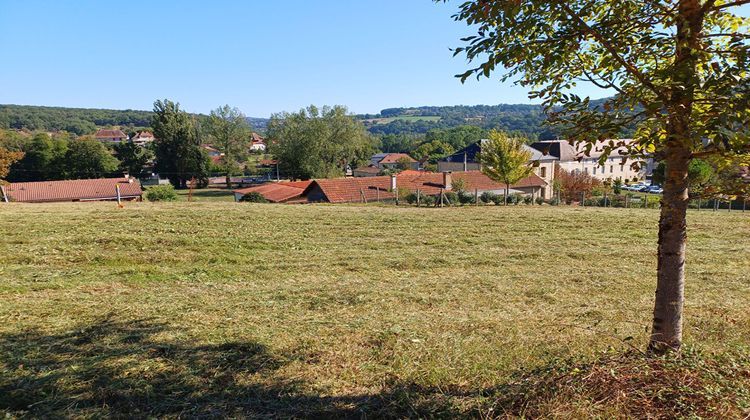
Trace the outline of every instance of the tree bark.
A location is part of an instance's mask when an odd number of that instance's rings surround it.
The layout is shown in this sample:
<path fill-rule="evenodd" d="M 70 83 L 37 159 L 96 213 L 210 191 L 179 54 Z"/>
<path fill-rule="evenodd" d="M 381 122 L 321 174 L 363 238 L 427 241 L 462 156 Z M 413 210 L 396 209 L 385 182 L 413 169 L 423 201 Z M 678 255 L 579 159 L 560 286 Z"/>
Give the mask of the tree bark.
<path fill-rule="evenodd" d="M 506 183 L 506 186 L 504 196 L 504 205 L 507 206 L 508 202 L 509 186 L 510 185 Z"/>
<path fill-rule="evenodd" d="M 692 144 L 700 144 L 699 140 L 694 139 L 690 123 L 695 89 L 698 81 L 696 52 L 703 23 L 703 13 L 699 0 L 680 0 L 677 7 L 675 55 L 667 118 L 665 154 L 666 172 L 659 225 L 658 244 L 657 283 L 652 330 L 648 351 L 653 354 L 661 354 L 671 351 L 679 351 L 682 344 L 683 306 L 684 300 L 686 231 L 687 227 L 686 216 L 688 204 L 688 168 L 691 158 Z"/>
<path fill-rule="evenodd" d="M 665 182 L 660 215 L 658 238 L 657 287 L 656 293 L 651 337 L 649 345 L 649 352 L 659 354 L 680 349 L 682 342 L 682 316 L 684 299 L 686 232 L 686 212 L 688 204 L 687 179 L 690 152 L 686 147 L 679 150 L 670 150 L 667 159 L 667 176 Z"/>

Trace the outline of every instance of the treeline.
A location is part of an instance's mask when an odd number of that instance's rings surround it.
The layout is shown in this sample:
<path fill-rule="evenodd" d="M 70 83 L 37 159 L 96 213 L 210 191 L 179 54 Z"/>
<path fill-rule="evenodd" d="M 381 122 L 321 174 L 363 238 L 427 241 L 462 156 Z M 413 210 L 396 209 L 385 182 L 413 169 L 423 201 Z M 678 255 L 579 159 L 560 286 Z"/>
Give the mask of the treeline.
<path fill-rule="evenodd" d="M 563 137 L 563 133 L 558 129 L 545 125 L 547 118 L 541 105 L 511 104 L 498 104 L 500 105 L 450 106 L 428 106 L 408 108 L 390 108 L 384 109 L 378 114 L 360 114 L 358 118 L 367 121 L 366 125 L 371 133 L 380 135 L 399 134 L 423 134 L 436 129 L 446 129 L 466 125 L 475 126 L 485 130 L 497 129 L 507 132 L 521 134 L 533 140 L 549 140 Z M 397 119 L 399 117 L 439 117 L 439 121 Z M 634 126 L 623 131 L 622 137 L 631 137 L 635 130 Z M 590 101 L 591 107 L 598 107 L 603 103 L 604 99 Z M 379 118 L 397 118 L 386 123 L 378 122 Z"/>
<path fill-rule="evenodd" d="M 376 115 L 364 115 L 358 116 L 364 120 L 383 118 L 412 117 L 439 117 L 439 121 L 396 119 L 386 123 L 378 122 L 368 124 L 368 130 L 374 134 L 425 134 L 430 130 L 451 128 L 463 125 L 472 125 L 486 130 L 493 129 L 499 129 L 504 131 L 521 133 L 533 139 L 556 139 L 559 133 L 544 125 L 546 117 L 539 105 L 504 104 L 499 105 L 451 106 L 429 106 L 413 108 L 386 108 Z"/>
<path fill-rule="evenodd" d="M 78 135 L 93 134 L 100 127 L 118 126 L 124 128 L 130 127 L 134 129 L 149 126 L 153 113 L 149 111 L 94 109 L 55 107 L 11 105 L 0 105 L 0 129 L 10 129 L 36 131 L 47 131 L 51 132 L 64 131 Z"/>

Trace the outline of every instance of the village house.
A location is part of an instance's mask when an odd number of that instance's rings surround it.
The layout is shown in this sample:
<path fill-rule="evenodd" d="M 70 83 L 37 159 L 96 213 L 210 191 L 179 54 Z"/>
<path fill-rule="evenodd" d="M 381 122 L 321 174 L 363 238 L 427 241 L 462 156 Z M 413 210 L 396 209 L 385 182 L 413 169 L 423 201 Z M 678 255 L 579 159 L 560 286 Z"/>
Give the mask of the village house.
<path fill-rule="evenodd" d="M 586 153 L 586 145 L 581 143 L 571 144 L 566 140 L 551 140 L 534 142 L 531 146 L 546 156 L 556 157 L 559 168 L 572 173 L 585 173 L 602 181 L 609 180 L 635 181 L 646 178 L 653 168 L 653 159 L 638 160 L 641 167 L 633 169 L 632 165 L 636 160 L 626 158 L 628 153 L 627 146 L 634 140 L 630 139 L 613 139 L 598 142 L 594 144 L 590 151 Z M 615 146 L 605 161 L 601 163 L 599 161 L 607 145 Z"/>
<path fill-rule="evenodd" d="M 351 172 L 354 177 L 372 177 L 380 175 L 382 171 L 381 169 L 374 165 L 370 165 L 356 168 Z"/>
<path fill-rule="evenodd" d="M 450 171 L 456 173 L 470 171 L 481 171 L 481 166 L 477 156 L 481 150 L 481 142 L 485 140 L 481 140 L 478 142 L 474 143 L 459 151 L 438 161 L 438 172 Z M 555 165 L 558 159 L 557 157 L 550 155 L 545 155 L 539 151 L 527 145 L 523 145 L 523 148 L 531 154 L 529 161 L 535 175 L 544 180 L 547 185 L 541 188 L 540 194 L 543 199 L 547 200 L 552 198 L 554 193 L 552 186 L 554 179 Z"/>
<path fill-rule="evenodd" d="M 82 179 L 78 180 L 49 181 L 12 183 L 4 186 L 0 192 L 4 201 L 31 203 L 104 201 L 113 201 L 119 199 L 127 201 L 142 201 L 142 190 L 140 182 L 136 179 L 127 176 L 122 178 Z"/>
<path fill-rule="evenodd" d="M 249 149 L 252 152 L 266 152 L 266 146 L 265 139 L 256 133 L 251 133 L 251 143 Z"/>
<path fill-rule="evenodd" d="M 396 169 L 404 169 L 399 167 L 401 162 L 405 162 L 409 166 L 405 169 L 419 169 L 419 163 L 409 155 L 404 153 L 379 153 L 372 156 L 370 160 L 370 165 L 382 170 L 389 169 L 391 170 Z"/>
<path fill-rule="evenodd" d="M 150 131 L 141 131 L 134 136 L 131 140 L 131 142 L 139 146 L 144 147 L 149 144 L 156 140 L 154 136 Z"/>
<path fill-rule="evenodd" d="M 128 136 L 122 131 L 118 129 L 109 129 L 111 130 L 100 129 L 94 134 L 95 139 L 103 143 L 120 143 L 128 140 Z"/>

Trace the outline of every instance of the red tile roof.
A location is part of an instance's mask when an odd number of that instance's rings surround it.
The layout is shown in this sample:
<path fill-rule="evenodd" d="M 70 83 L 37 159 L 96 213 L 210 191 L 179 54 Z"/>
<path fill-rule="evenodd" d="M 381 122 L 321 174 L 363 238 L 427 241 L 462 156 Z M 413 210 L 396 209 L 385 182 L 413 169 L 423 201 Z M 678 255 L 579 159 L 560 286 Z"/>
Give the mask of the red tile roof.
<path fill-rule="evenodd" d="M 378 163 L 383 164 L 387 164 L 398 163 L 399 160 L 403 159 L 407 159 L 411 163 L 418 162 L 407 154 L 403 153 L 389 153 L 382 158 Z"/>
<path fill-rule="evenodd" d="M 393 193 L 389 192 L 391 179 L 391 176 L 378 176 L 374 177 L 348 178 L 323 179 L 314 180 L 323 192 L 330 203 L 362 202 L 364 197 L 367 201 L 374 201 L 378 199 L 388 199 L 393 197 Z"/>
<path fill-rule="evenodd" d="M 11 201 L 22 202 L 50 202 L 114 200 L 117 196 L 115 187 L 119 185 L 122 198 L 139 198 L 143 195 L 140 183 L 137 179 L 129 178 L 106 178 L 102 179 L 71 180 L 12 183 L 6 186 L 6 190 Z"/>
<path fill-rule="evenodd" d="M 147 138 L 154 138 L 154 134 L 149 131 L 140 131 L 135 137 L 134 135 L 134 139 Z"/>
<path fill-rule="evenodd" d="M 373 201 L 377 199 L 390 199 L 393 194 L 390 190 L 391 182 L 391 176 L 378 176 L 374 177 L 321 179 L 315 181 L 331 203 L 362 202 L 363 194 L 368 201 Z M 446 187 L 443 183 L 444 173 L 407 170 L 399 173 L 396 177 L 396 189 L 406 189 L 412 192 L 419 190 L 422 194 L 433 195 L 439 194 L 440 190 Z M 492 180 L 480 171 L 468 171 L 451 173 L 452 180 L 464 180 L 466 190 L 471 191 L 476 189 L 482 191 L 491 191 L 504 190 L 505 186 Z M 547 186 L 546 181 L 534 174 L 511 186 L 510 189 L 519 188 L 540 187 Z"/>
<path fill-rule="evenodd" d="M 301 196 L 306 188 L 313 182 L 311 181 L 298 181 L 296 182 L 271 182 L 256 186 L 234 190 L 234 193 L 238 193 L 244 195 L 253 192 L 257 192 L 264 196 L 268 201 L 275 202 L 284 202 Z"/>
<path fill-rule="evenodd" d="M 103 130 L 98 130 L 95 134 L 95 138 L 127 138 L 126 134 L 120 130 L 105 130 L 101 129 Z"/>
<path fill-rule="evenodd" d="M 265 144 L 265 140 L 263 137 L 256 133 L 252 133 L 251 136 L 251 140 L 252 144 Z"/>

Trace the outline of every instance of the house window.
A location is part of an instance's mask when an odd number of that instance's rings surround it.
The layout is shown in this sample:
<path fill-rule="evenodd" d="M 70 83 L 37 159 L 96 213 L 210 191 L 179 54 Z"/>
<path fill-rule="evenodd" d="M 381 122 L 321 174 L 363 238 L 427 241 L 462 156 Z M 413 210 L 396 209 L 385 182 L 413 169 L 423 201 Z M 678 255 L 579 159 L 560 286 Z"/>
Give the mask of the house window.
<path fill-rule="evenodd" d="M 584 171 L 587 175 L 589 172 L 588 168 L 584 168 Z"/>
<path fill-rule="evenodd" d="M 546 178 L 547 174 L 546 173 L 546 167 L 541 167 L 540 170 L 541 176 L 542 178 Z"/>
<path fill-rule="evenodd" d="M 611 165 L 610 168 L 610 173 L 613 173 L 614 169 L 614 165 Z"/>
<path fill-rule="evenodd" d="M 593 170 L 593 175 L 596 175 L 597 173 L 597 167 L 594 167 Z"/>

